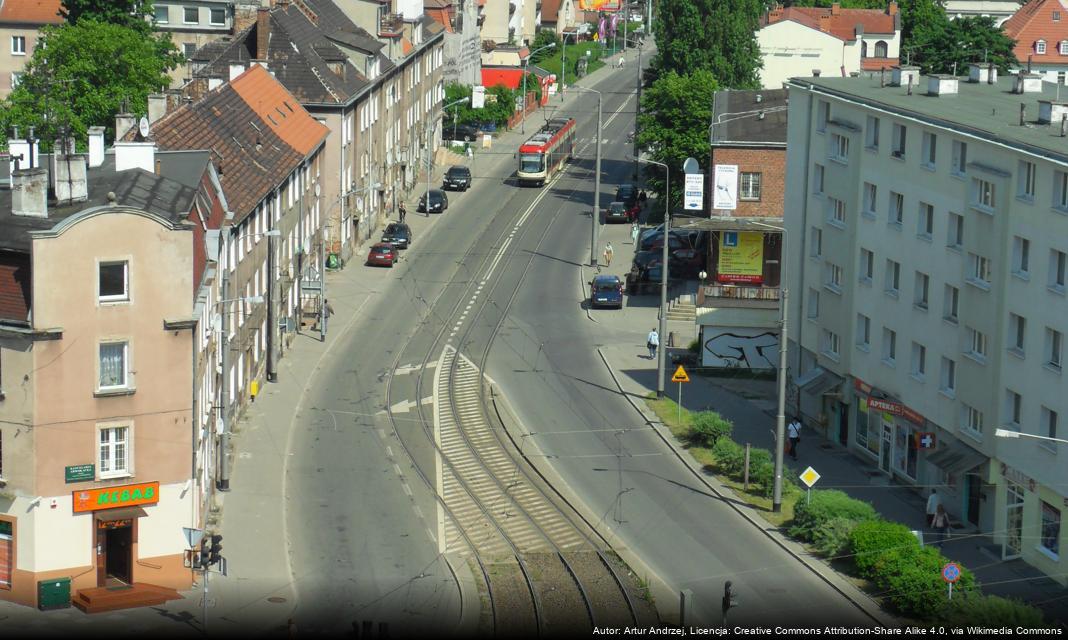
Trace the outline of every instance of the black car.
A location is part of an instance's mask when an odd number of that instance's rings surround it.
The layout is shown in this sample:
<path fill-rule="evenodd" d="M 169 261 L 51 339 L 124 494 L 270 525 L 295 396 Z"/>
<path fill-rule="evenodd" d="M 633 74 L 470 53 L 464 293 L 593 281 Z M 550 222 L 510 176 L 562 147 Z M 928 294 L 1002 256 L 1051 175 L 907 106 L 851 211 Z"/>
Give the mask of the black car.
<path fill-rule="evenodd" d="M 629 207 L 637 203 L 638 197 L 638 191 L 634 185 L 629 183 L 618 185 L 614 201 L 622 202 Z"/>
<path fill-rule="evenodd" d="M 477 126 L 469 124 L 455 124 L 444 122 L 442 128 L 444 140 L 451 140 L 469 142 L 475 141 L 481 133 Z"/>
<path fill-rule="evenodd" d="M 604 220 L 606 223 L 611 222 L 629 222 L 631 218 L 627 206 L 622 202 L 617 201 L 609 204 L 609 205 L 604 211 Z"/>
<path fill-rule="evenodd" d="M 469 167 L 458 165 L 449 168 L 443 178 L 442 189 L 452 189 L 464 191 L 470 188 L 472 179 L 471 173 Z"/>
<path fill-rule="evenodd" d="M 390 223 L 384 231 L 381 241 L 389 244 L 398 249 L 407 249 L 412 241 L 412 233 L 410 228 L 407 224 L 401 223 Z"/>
<path fill-rule="evenodd" d="M 429 191 L 429 212 L 444 212 L 448 207 L 448 198 L 442 190 L 434 189 Z M 417 209 L 418 212 L 428 212 L 427 203 L 427 194 L 425 193 L 419 198 Z"/>

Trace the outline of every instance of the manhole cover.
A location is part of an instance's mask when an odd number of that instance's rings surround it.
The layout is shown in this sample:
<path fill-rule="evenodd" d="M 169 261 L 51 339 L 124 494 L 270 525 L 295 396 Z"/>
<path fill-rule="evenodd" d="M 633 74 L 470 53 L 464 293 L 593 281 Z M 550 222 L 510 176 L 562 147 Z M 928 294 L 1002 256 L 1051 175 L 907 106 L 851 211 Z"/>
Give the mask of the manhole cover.
<path fill-rule="evenodd" d="M 275 604 L 285 603 L 287 600 L 283 597 L 274 596 L 267 598 L 268 602 Z"/>

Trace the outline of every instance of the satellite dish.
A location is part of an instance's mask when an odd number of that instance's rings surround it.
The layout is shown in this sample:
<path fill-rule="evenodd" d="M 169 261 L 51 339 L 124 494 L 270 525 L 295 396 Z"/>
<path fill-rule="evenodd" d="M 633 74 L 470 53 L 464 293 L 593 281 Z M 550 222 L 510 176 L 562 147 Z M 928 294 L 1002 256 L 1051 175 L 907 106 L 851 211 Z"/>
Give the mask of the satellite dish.
<path fill-rule="evenodd" d="M 139 125 L 139 132 L 142 137 L 147 137 L 149 133 L 149 123 L 148 118 L 144 116 L 140 118 Z"/>
<path fill-rule="evenodd" d="M 314 188 L 314 192 L 316 197 L 320 196 L 321 191 L 321 187 L 319 183 L 316 183 Z"/>

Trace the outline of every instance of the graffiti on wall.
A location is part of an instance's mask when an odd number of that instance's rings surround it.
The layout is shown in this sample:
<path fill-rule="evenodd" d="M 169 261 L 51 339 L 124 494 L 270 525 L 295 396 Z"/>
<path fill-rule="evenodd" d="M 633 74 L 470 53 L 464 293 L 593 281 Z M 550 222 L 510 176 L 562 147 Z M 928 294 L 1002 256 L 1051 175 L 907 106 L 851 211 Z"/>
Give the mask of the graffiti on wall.
<path fill-rule="evenodd" d="M 704 332 L 705 339 L 701 366 L 758 369 L 775 369 L 779 345 L 778 332 L 759 329 L 731 328 L 719 329 L 708 326 Z"/>

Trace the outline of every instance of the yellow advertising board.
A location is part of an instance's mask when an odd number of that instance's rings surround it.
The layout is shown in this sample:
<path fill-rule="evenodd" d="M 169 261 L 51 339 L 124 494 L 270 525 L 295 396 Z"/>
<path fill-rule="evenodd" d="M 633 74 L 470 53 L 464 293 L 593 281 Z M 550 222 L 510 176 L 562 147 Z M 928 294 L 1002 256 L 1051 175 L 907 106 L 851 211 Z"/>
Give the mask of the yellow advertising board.
<path fill-rule="evenodd" d="M 733 283 L 762 284 L 763 280 L 763 268 L 764 258 L 763 254 L 764 234 L 756 232 L 741 232 L 725 231 L 720 234 L 718 253 L 717 278 L 718 282 Z"/>
<path fill-rule="evenodd" d="M 618 0 L 579 0 L 579 9 L 586 11 L 597 11 L 605 9 L 617 9 L 619 5 Z"/>

